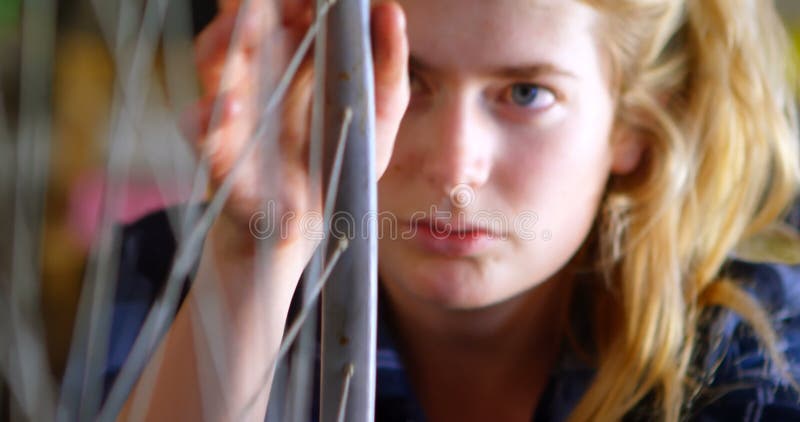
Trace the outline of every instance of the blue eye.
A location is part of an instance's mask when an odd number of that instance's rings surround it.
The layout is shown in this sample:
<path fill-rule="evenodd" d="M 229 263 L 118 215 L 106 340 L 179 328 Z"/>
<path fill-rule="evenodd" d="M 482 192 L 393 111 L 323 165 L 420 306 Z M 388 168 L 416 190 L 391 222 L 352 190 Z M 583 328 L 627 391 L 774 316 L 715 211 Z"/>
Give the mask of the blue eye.
<path fill-rule="evenodd" d="M 527 108 L 541 109 L 549 107 L 555 100 L 555 95 L 549 90 L 534 84 L 526 83 L 516 83 L 511 86 L 510 90 L 507 94 L 509 100 L 515 105 Z"/>
<path fill-rule="evenodd" d="M 538 87 L 528 84 L 515 84 L 512 88 L 511 95 L 514 102 L 519 105 L 526 106 L 530 105 L 535 100 L 538 93 Z"/>

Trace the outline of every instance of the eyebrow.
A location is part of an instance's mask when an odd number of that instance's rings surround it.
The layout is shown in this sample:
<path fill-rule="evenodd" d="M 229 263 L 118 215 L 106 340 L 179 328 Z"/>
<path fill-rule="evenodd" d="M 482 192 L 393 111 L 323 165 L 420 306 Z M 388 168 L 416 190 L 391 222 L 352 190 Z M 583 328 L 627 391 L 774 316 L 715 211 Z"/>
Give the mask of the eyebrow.
<path fill-rule="evenodd" d="M 555 64 L 545 62 L 516 66 L 508 66 L 492 69 L 486 73 L 496 77 L 512 79 L 522 79 L 531 78 L 544 75 L 553 74 L 578 79 L 575 74 L 555 65 Z M 425 73 L 439 73 L 435 67 L 421 60 L 413 55 L 409 55 L 409 67 Z"/>

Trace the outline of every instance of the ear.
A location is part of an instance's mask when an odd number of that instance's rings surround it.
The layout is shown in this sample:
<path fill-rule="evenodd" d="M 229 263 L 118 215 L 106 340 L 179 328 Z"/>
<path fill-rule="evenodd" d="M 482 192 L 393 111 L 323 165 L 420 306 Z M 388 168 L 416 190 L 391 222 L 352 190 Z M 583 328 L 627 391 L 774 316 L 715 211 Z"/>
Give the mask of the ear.
<path fill-rule="evenodd" d="M 617 175 L 626 175 L 636 170 L 642 158 L 644 152 L 645 146 L 644 138 L 642 133 L 629 127 L 615 129 L 615 135 L 612 141 L 612 150 L 611 173 Z"/>

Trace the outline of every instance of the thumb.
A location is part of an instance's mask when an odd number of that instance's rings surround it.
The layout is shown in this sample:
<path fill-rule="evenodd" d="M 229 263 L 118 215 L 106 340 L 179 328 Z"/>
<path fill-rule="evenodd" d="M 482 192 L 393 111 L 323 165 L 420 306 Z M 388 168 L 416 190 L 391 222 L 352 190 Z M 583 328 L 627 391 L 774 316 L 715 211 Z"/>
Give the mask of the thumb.
<path fill-rule="evenodd" d="M 218 7 L 220 11 L 225 11 L 238 9 L 239 6 L 241 2 L 241 0 L 217 0 Z"/>
<path fill-rule="evenodd" d="M 373 48 L 376 119 L 376 165 L 378 176 L 382 175 L 388 165 L 401 120 L 408 105 L 410 94 L 408 76 L 408 66 L 409 48 L 406 33 L 406 22 L 404 13 L 398 4 L 392 1 L 374 5 L 371 14 L 371 28 Z"/>

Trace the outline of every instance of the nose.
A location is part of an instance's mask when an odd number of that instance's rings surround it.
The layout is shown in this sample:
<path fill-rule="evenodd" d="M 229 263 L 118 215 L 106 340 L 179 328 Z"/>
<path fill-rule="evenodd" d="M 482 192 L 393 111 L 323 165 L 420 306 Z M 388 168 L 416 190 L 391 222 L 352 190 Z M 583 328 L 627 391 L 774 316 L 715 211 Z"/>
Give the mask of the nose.
<path fill-rule="evenodd" d="M 494 139 L 491 122 L 483 113 L 477 101 L 470 101 L 467 95 L 461 94 L 439 99 L 429 112 L 431 136 L 421 167 L 421 173 L 436 192 L 449 195 L 455 186 L 466 185 L 476 190 L 488 181 L 491 170 Z"/>

